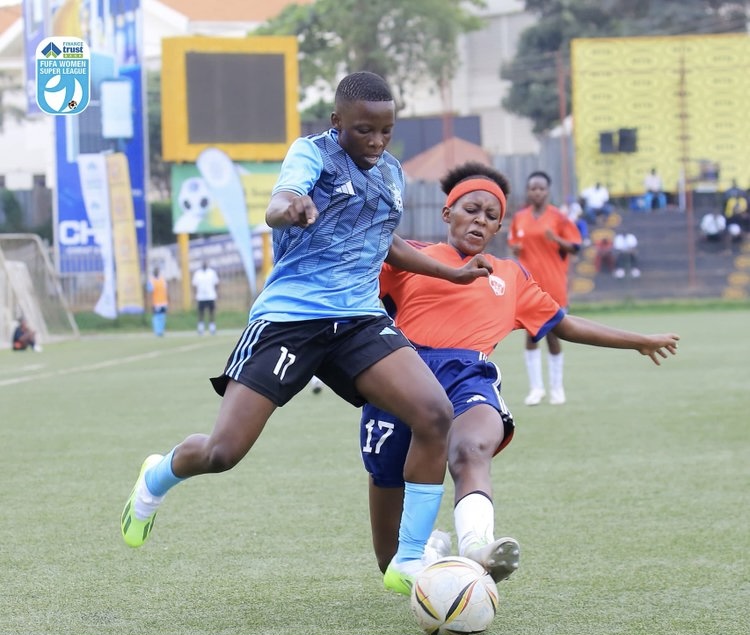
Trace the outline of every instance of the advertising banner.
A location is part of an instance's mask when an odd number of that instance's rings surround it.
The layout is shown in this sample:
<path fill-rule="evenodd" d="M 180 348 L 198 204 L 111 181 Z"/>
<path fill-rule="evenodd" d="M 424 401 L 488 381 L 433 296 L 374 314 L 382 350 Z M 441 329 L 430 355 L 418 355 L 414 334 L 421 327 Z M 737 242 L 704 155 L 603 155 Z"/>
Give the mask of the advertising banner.
<path fill-rule="evenodd" d="M 199 155 L 196 165 L 177 165 L 172 167 L 172 191 L 179 194 L 173 198 L 173 231 L 177 234 L 218 233 L 229 233 L 242 260 L 250 288 L 254 295 L 257 291 L 256 270 L 252 237 L 253 229 L 265 226 L 265 211 L 270 199 L 271 191 L 278 178 L 281 162 L 267 163 L 233 163 L 226 153 L 216 148 L 208 148 Z"/>
<path fill-rule="evenodd" d="M 56 46 L 81 40 L 86 43 L 89 90 L 85 110 L 70 107 L 75 98 L 63 99 L 76 83 L 71 80 L 61 95 L 56 95 L 54 83 L 41 90 L 49 111 L 59 109 L 55 118 L 56 195 L 55 216 L 55 245 L 60 273 L 101 272 L 105 280 L 108 254 L 103 252 L 85 205 L 82 184 L 88 179 L 80 173 L 79 156 L 122 154 L 126 162 L 130 185 L 129 196 L 137 249 L 138 291 L 141 295 L 140 272 L 145 270 L 148 244 L 148 215 L 146 201 L 145 125 L 143 104 L 142 31 L 141 0 L 24 0 L 23 6 L 27 72 L 27 97 L 30 111 L 40 112 L 37 100 L 39 93 L 37 67 L 43 60 L 37 60 L 37 49 L 45 50 L 44 60 L 48 62 L 55 53 L 45 39 L 52 39 Z M 115 277 L 124 276 L 132 281 L 133 261 L 122 270 L 115 269 Z M 117 292 L 130 287 L 131 282 L 121 282 L 117 278 L 115 287 Z M 124 306 L 142 306 L 142 300 L 132 305 L 132 298 L 119 302 Z"/>

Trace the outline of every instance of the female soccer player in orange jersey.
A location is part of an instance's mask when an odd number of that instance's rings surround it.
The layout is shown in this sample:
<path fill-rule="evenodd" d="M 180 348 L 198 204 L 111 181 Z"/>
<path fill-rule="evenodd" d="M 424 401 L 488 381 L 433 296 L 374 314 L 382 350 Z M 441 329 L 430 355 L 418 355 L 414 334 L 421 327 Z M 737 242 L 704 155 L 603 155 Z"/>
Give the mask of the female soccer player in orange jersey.
<path fill-rule="evenodd" d="M 528 206 L 516 212 L 513 216 L 507 242 L 521 264 L 528 270 L 543 290 L 550 294 L 559 305 L 566 310 L 568 303 L 567 298 L 568 272 L 571 255 L 579 251 L 582 240 L 580 233 L 575 224 L 557 208 L 549 204 L 549 189 L 551 181 L 546 173 L 537 170 L 527 178 L 527 194 Z M 524 403 L 530 406 L 538 405 L 546 394 L 542 374 L 542 360 L 538 342 L 531 334 L 527 334 L 525 360 L 531 389 Z M 565 403 L 565 394 L 563 384 L 563 354 L 559 338 L 551 331 L 546 337 L 549 352 L 548 365 L 551 404 L 558 405 Z"/>
<path fill-rule="evenodd" d="M 536 342 L 552 331 L 564 340 L 597 346 L 636 350 L 659 364 L 659 358 L 676 352 L 678 336 L 673 334 L 646 335 L 625 331 L 566 314 L 552 296 L 544 291 L 517 261 L 484 255 L 492 266 L 492 275 L 463 286 L 409 273 L 386 264 L 380 274 L 380 294 L 402 332 L 408 337 L 448 394 L 455 412 L 448 438 L 448 468 L 455 484 L 454 516 L 459 555 L 478 560 L 497 582 L 508 577 L 518 567 L 520 547 L 512 537 L 495 539 L 493 502 L 490 471 L 492 458 L 512 440 L 514 422 L 500 395 L 501 376 L 498 367 L 488 359 L 495 346 L 515 329 L 526 329 Z M 447 242 L 423 246 L 424 253 L 453 268 L 482 253 L 499 230 L 506 210 L 507 179 L 493 168 L 477 163 L 466 163 L 451 170 L 440 183 L 447 196 L 441 215 L 449 228 Z M 369 497 L 372 536 L 379 567 L 386 573 L 400 540 L 410 538 L 399 525 L 404 489 L 403 466 L 411 438 L 409 428 L 389 413 L 368 403 L 363 409 L 360 431 L 362 457 L 370 476 Z M 425 550 L 424 564 L 436 556 L 446 555 L 448 546 L 435 539 L 433 554 Z M 408 587 L 388 586 L 392 589 L 408 594 Z"/>

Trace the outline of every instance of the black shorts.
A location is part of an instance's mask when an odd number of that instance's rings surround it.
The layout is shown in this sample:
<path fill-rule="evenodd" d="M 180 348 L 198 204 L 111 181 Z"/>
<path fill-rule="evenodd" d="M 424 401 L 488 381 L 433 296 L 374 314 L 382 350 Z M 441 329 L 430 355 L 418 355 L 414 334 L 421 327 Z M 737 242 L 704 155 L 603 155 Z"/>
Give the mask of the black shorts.
<path fill-rule="evenodd" d="M 278 406 L 284 405 L 307 385 L 314 374 L 337 394 L 356 407 L 362 406 L 366 401 L 356 390 L 354 383 L 359 374 L 397 349 L 412 345 L 388 316 L 366 316 L 340 320 L 328 319 L 288 322 L 271 322 L 258 319 L 248 324 L 229 358 L 223 374 L 210 380 L 216 392 L 223 396 L 230 378 L 265 396 Z"/>
<path fill-rule="evenodd" d="M 215 311 L 215 300 L 199 300 L 198 303 L 198 311 L 202 313 L 206 311 Z"/>

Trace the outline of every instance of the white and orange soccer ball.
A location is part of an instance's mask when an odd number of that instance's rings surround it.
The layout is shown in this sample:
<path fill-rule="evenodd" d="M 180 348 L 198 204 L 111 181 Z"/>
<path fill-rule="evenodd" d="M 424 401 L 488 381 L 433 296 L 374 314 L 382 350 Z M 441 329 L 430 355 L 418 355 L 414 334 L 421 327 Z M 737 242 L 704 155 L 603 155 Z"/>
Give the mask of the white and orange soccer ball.
<path fill-rule="evenodd" d="M 464 557 L 450 556 L 439 560 L 426 567 L 417 577 L 412 588 L 411 601 L 411 609 L 421 629 L 429 635 L 449 635 L 482 632 L 489 626 L 495 617 L 498 604 L 498 595 L 497 586 L 484 568 L 474 561 Z"/>

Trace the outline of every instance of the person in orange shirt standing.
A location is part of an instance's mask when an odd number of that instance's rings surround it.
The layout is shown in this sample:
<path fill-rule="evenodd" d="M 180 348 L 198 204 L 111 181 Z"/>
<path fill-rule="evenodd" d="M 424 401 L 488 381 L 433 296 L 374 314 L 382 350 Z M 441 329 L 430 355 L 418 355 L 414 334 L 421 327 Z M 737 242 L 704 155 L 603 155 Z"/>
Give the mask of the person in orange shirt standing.
<path fill-rule="evenodd" d="M 148 283 L 147 288 L 151 295 L 152 315 L 152 326 L 154 334 L 159 337 L 163 336 L 165 332 L 167 312 L 168 310 L 168 288 L 166 279 L 162 275 L 158 266 L 153 268 L 153 274 Z"/>
<path fill-rule="evenodd" d="M 507 242 L 521 265 L 527 269 L 542 289 L 548 293 L 565 310 L 568 305 L 567 291 L 570 256 L 580 250 L 582 239 L 579 231 L 575 224 L 557 208 L 549 204 L 550 177 L 545 172 L 535 171 L 527 179 L 527 196 L 528 206 L 516 212 L 513 216 Z M 538 405 L 546 395 L 542 374 L 542 362 L 541 351 L 532 335 L 527 332 L 525 359 L 530 386 L 530 390 L 524 402 L 528 406 Z M 564 404 L 566 399 L 563 384 L 563 354 L 559 338 L 551 331 L 546 337 L 549 352 L 548 367 L 550 390 L 550 403 L 554 405 Z"/>

